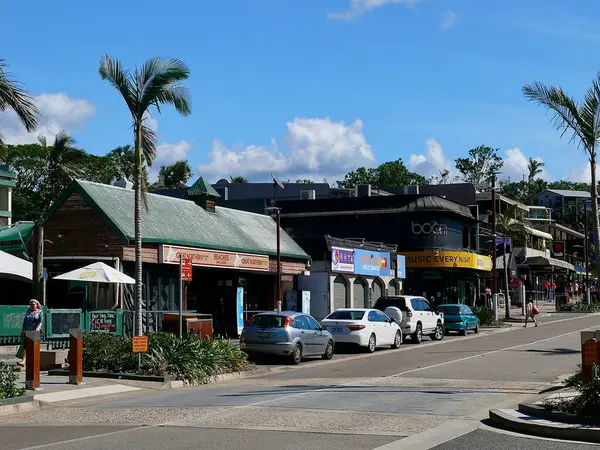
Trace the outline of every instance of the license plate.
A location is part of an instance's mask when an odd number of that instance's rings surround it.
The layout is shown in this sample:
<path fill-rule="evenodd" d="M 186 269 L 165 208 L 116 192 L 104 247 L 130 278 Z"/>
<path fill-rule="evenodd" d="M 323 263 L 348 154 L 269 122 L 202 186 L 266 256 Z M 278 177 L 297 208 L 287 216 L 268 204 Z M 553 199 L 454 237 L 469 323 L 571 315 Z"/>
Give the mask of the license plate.
<path fill-rule="evenodd" d="M 340 333 L 344 332 L 344 328 L 342 327 L 332 327 L 331 330 L 333 333 Z"/>
<path fill-rule="evenodd" d="M 259 332 L 261 331 L 257 332 L 257 337 L 262 338 L 266 338 L 270 337 L 270 333 L 268 332 Z"/>

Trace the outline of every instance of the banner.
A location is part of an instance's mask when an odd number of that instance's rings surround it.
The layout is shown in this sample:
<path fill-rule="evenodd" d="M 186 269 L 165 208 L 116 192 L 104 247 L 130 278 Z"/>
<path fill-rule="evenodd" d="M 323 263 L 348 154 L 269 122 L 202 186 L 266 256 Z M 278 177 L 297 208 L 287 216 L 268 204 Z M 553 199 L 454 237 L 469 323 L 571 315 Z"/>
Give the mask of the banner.
<path fill-rule="evenodd" d="M 435 252 L 405 252 L 406 262 L 406 267 L 435 268 L 465 268 L 486 271 L 492 271 L 492 262 L 490 257 L 474 253 L 458 251 L 441 251 Z"/>
<path fill-rule="evenodd" d="M 400 279 L 405 279 L 406 277 L 406 257 L 403 255 L 397 255 L 397 278 Z"/>
<path fill-rule="evenodd" d="M 193 266 L 240 269 L 262 271 L 269 271 L 269 257 L 264 255 L 259 255 L 221 251 L 166 245 L 161 245 L 160 250 L 159 261 L 166 264 L 179 264 L 180 255 L 191 260 Z"/>
<path fill-rule="evenodd" d="M 332 247 L 331 262 L 331 268 L 332 272 L 336 272 L 354 274 L 354 250 L 352 249 L 337 247 Z"/>
<path fill-rule="evenodd" d="M 390 253 L 386 252 L 379 252 L 356 249 L 354 251 L 354 273 L 359 275 L 376 276 L 391 276 L 390 259 Z"/>

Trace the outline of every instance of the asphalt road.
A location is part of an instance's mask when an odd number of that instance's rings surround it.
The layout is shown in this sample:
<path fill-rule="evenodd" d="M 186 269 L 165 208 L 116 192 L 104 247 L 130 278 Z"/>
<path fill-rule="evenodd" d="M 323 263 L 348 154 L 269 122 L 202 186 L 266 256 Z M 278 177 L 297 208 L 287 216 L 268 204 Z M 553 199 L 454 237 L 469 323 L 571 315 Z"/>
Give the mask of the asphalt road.
<path fill-rule="evenodd" d="M 70 402 L 37 412 L 0 418 L 0 447 L 4 449 L 38 448 L 85 449 L 117 447 L 148 450 L 155 449 L 218 448 L 224 450 L 255 449 L 356 449 L 401 450 L 410 439 L 419 438 L 424 446 L 406 448 L 467 449 L 471 450 L 540 447 L 552 450 L 585 449 L 579 444 L 566 444 L 495 433 L 488 429 L 472 431 L 457 438 L 453 435 L 436 442 L 442 428 L 452 431 L 463 422 L 477 426 L 491 408 L 515 407 L 518 402 L 532 400 L 559 375 L 572 372 L 579 360 L 579 330 L 600 328 L 600 316 L 577 317 L 560 315 L 549 318 L 538 328 L 517 328 L 504 332 L 478 336 L 452 337 L 441 342 L 405 345 L 399 350 L 379 351 L 372 355 L 340 355 L 329 361 L 308 362 L 298 367 L 270 366 L 272 372 L 264 376 L 172 391 L 139 391 L 108 398 L 95 398 Z"/>

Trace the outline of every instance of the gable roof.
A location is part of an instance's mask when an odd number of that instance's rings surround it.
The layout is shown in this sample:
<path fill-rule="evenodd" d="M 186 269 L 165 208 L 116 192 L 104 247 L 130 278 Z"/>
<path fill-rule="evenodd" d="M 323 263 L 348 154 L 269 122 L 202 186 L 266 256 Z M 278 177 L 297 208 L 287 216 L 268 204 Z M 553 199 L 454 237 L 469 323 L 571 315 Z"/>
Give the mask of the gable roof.
<path fill-rule="evenodd" d="M 565 190 L 550 189 L 546 189 L 546 190 L 539 194 L 538 197 L 546 192 L 549 192 L 558 195 L 562 197 L 579 198 L 591 198 L 591 194 L 587 191 Z"/>
<path fill-rule="evenodd" d="M 270 217 L 265 215 L 218 207 L 214 213 L 208 212 L 191 201 L 148 193 L 148 210 L 142 209 L 142 240 L 146 243 L 160 243 L 229 251 L 272 255 L 276 255 L 276 222 Z M 113 231 L 126 243 L 134 242 L 134 190 L 80 180 L 76 180 L 66 189 L 52 206 L 45 217 L 44 222 L 53 214 L 67 197 L 73 193 L 80 194 Z M 281 233 L 281 256 L 306 260 L 310 258 L 294 240 L 282 228 Z"/>
<path fill-rule="evenodd" d="M 221 197 L 215 189 L 208 183 L 207 183 L 203 177 L 200 177 L 187 191 L 188 196 L 193 195 L 205 195 L 212 196 L 216 198 L 220 198 Z"/>

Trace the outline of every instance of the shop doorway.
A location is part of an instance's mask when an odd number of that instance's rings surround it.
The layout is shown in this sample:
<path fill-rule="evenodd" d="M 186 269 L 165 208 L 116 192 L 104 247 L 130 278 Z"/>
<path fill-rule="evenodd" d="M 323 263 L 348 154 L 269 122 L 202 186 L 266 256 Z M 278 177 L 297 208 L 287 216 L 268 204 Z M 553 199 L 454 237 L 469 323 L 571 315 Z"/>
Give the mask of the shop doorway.
<path fill-rule="evenodd" d="M 374 279 L 372 285 L 372 303 L 375 303 L 383 294 L 383 292 L 384 288 L 382 282 L 378 279 Z"/>
<path fill-rule="evenodd" d="M 341 308 L 345 308 L 347 301 L 346 302 L 347 296 L 347 281 L 342 275 L 338 275 L 334 280 L 334 310 Z"/>
<path fill-rule="evenodd" d="M 357 308 L 362 308 L 360 307 L 368 308 L 370 307 L 367 294 L 368 293 L 366 281 L 362 277 L 357 277 L 354 281 L 353 285 L 354 297 L 354 301 L 353 306 Z"/>

